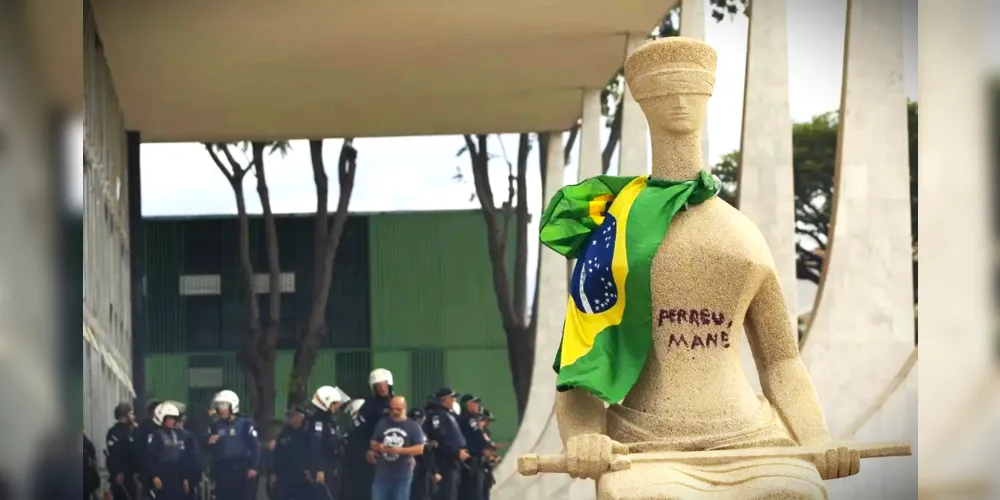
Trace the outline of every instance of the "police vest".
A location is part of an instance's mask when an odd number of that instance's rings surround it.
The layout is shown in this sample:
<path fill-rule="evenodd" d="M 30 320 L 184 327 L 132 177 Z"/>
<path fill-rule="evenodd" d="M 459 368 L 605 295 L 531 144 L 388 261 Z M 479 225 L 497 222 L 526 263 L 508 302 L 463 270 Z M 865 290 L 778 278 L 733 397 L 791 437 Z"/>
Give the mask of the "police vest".
<path fill-rule="evenodd" d="M 237 420 L 227 422 L 221 421 L 216 424 L 216 429 L 215 434 L 219 437 L 216 444 L 217 450 L 216 455 L 218 459 L 228 461 L 235 461 L 247 459 L 250 451 L 246 444 L 247 422 L 238 418 Z"/>
<path fill-rule="evenodd" d="M 178 464 L 183 458 L 185 450 L 185 442 L 172 430 L 162 429 L 158 429 L 155 433 L 156 438 L 160 440 L 161 445 L 157 459 L 162 464 Z"/>

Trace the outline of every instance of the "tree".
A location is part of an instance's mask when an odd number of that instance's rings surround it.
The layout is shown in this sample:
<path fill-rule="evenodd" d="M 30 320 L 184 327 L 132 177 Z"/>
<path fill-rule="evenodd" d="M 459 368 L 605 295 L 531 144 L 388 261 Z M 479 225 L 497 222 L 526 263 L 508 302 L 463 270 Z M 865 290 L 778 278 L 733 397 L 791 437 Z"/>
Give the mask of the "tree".
<path fill-rule="evenodd" d="M 275 395 L 275 367 L 277 340 L 280 329 L 281 307 L 280 273 L 277 237 L 273 212 L 271 208 L 264 165 L 265 150 L 269 153 L 279 152 L 284 155 L 290 147 L 287 142 L 263 142 L 255 141 L 237 146 L 245 153 L 249 149 L 252 155 L 245 166 L 233 156 L 230 144 L 216 143 L 204 143 L 205 147 L 213 161 L 229 182 L 236 200 L 239 226 L 239 255 L 241 274 L 241 286 L 245 303 L 245 321 L 248 338 L 244 347 L 238 354 L 239 361 L 243 367 L 247 390 L 255 422 L 266 422 L 273 416 Z M 256 178 L 256 189 L 262 205 L 269 277 L 268 282 L 268 322 L 262 328 L 255 287 L 255 274 L 250 252 L 249 231 L 249 221 L 243 184 L 246 175 L 252 168 Z M 264 425 L 262 439 L 266 439 L 270 428 Z M 228 169 L 219 156 L 219 151 L 225 157 Z"/>
<path fill-rule="evenodd" d="M 317 197 L 317 208 L 314 218 L 314 265 L 310 309 L 306 334 L 300 341 L 295 352 L 290 380 L 288 401 L 289 407 L 307 400 L 308 382 L 326 331 L 326 311 L 333 274 L 335 258 L 348 216 L 348 208 L 353 190 L 356 170 L 357 151 L 353 146 L 353 138 L 347 138 L 342 145 L 338 162 L 338 174 L 339 196 L 337 208 L 331 220 L 328 211 L 328 180 L 322 155 L 323 149 L 323 140 L 309 140 L 311 160 Z"/>
<path fill-rule="evenodd" d="M 797 278 L 819 284 L 824 258 L 827 247 L 833 197 L 835 165 L 838 145 L 838 124 L 836 111 L 814 117 L 811 122 L 793 124 L 793 151 L 794 195 L 796 227 Z M 917 202 L 917 169 L 918 159 L 917 148 L 918 106 L 915 101 L 907 104 L 909 152 L 911 226 L 913 254 L 914 302 L 917 303 L 917 229 L 918 225 Z M 712 171 L 723 180 L 724 187 L 719 196 L 736 207 L 740 156 L 737 150 L 724 156 Z"/>
<path fill-rule="evenodd" d="M 469 153 L 476 197 L 480 200 L 482 214 L 486 228 L 492 278 L 497 304 L 507 341 L 508 361 L 512 376 L 516 400 L 518 415 L 522 416 L 527 403 L 534 357 L 534 334 L 536 326 L 536 314 L 527 315 L 527 230 L 529 219 L 527 204 L 527 161 L 531 148 L 530 134 L 520 134 L 519 139 L 516 176 L 504 150 L 503 157 L 508 169 L 508 197 L 501 210 L 497 208 L 489 176 L 489 162 L 497 157 L 488 153 L 488 135 L 464 136 L 465 146 L 458 151 L 458 156 Z M 512 221 L 516 230 L 513 273 L 508 270 L 508 243 Z"/>

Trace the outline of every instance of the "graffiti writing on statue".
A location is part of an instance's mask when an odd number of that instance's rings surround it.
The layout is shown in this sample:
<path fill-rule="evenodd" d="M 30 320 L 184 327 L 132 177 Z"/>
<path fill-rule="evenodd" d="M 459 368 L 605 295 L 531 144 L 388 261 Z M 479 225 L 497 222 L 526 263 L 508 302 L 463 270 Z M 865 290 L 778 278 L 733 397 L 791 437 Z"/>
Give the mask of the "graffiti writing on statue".
<path fill-rule="evenodd" d="M 731 347 L 729 334 L 727 330 L 731 328 L 733 321 L 727 319 L 724 313 L 704 308 L 675 308 L 671 309 L 659 309 L 657 316 L 657 326 L 661 327 L 665 324 L 676 324 L 697 325 L 706 329 L 716 331 L 693 334 L 670 334 L 668 340 L 668 350 L 681 349 L 691 350 L 715 348 L 727 348 Z"/>
<path fill-rule="evenodd" d="M 719 326 L 723 324 L 726 320 L 724 313 L 710 310 L 706 308 L 696 309 L 660 309 L 658 315 L 658 326 L 663 326 L 664 323 L 684 323 L 707 326 L 712 325 Z"/>

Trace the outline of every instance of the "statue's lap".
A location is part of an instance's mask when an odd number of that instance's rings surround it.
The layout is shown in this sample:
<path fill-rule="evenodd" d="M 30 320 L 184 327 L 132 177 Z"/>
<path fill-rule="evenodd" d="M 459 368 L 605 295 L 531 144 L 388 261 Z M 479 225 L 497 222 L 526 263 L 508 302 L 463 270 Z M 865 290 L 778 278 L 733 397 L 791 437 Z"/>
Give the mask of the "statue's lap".
<path fill-rule="evenodd" d="M 735 460 L 727 463 L 701 466 L 677 463 L 634 463 L 630 469 L 605 474 L 598 482 L 598 500 L 665 500 L 669 499 L 758 500 L 827 499 L 827 493 L 815 465 L 805 459 L 761 457 Z M 729 421 L 695 422 L 665 421 L 657 417 L 614 405 L 608 413 L 608 436 L 622 443 L 654 441 L 663 443 L 665 449 L 681 451 L 743 449 L 790 446 L 796 445 L 774 410 L 762 397 L 759 411 L 736 422 Z"/>
<path fill-rule="evenodd" d="M 772 458 L 759 460 L 742 460 L 723 465 L 707 467 L 673 463 L 648 463 L 634 464 L 630 469 L 605 474 L 598 482 L 598 500 L 697 500 L 701 499 L 722 500 L 826 500 L 827 493 L 814 466 L 807 461 L 790 459 L 778 460 Z"/>

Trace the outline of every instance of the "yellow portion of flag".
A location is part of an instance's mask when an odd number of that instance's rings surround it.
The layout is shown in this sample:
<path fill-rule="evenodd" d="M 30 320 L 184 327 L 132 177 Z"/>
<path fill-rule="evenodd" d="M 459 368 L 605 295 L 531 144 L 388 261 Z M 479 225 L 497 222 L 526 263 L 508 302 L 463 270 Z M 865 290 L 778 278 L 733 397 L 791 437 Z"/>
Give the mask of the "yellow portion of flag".
<path fill-rule="evenodd" d="M 615 198 L 611 195 L 599 195 L 589 202 L 589 216 L 598 226 L 603 223 L 605 211 L 607 208 L 607 202 Z"/>
<path fill-rule="evenodd" d="M 619 297 L 614 306 L 604 312 L 589 314 L 578 309 L 571 295 L 568 300 L 560 357 L 560 367 L 565 367 L 572 364 L 591 350 L 597 335 L 608 327 L 621 323 L 626 303 L 625 284 L 629 270 L 626 249 L 626 235 L 629 213 L 635 199 L 646 185 L 647 176 L 639 176 L 623 188 L 607 211 L 617 222 L 617 227 L 612 268 L 612 273 L 619 292 Z M 609 195 L 602 195 L 591 202 L 591 216 L 599 225 L 604 219 L 603 213 L 608 201 L 613 198 Z M 570 283 L 570 287 L 580 285 L 577 283 Z M 599 205 L 599 212 L 595 212 Z"/>

